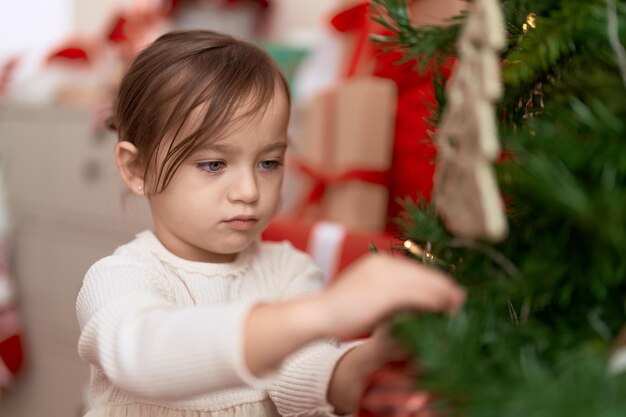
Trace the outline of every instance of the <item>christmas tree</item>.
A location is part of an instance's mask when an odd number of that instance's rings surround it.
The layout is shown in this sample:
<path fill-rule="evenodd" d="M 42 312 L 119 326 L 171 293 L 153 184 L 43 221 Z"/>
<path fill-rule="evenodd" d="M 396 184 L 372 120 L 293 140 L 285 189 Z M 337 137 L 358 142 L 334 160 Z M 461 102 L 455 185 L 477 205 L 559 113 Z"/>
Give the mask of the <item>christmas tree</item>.
<path fill-rule="evenodd" d="M 411 257 L 447 271 L 468 288 L 468 301 L 459 316 L 405 316 L 397 320 L 396 332 L 409 345 L 419 364 L 418 386 L 434 395 L 429 407 L 436 415 L 474 417 L 592 417 L 626 416 L 626 347 L 624 342 L 626 319 L 626 50 L 626 0 L 504 0 L 499 3 L 507 38 L 498 58 L 504 89 L 494 114 L 503 152 L 493 165 L 508 224 L 508 236 L 497 242 L 460 234 L 437 206 L 437 192 L 433 204 L 405 201 L 406 215 L 399 220 L 405 238 L 418 246 Z M 413 27 L 405 0 L 372 0 L 373 18 L 390 30 L 392 35 L 376 39 L 385 48 L 405 51 L 405 61 L 415 60 L 419 71 L 460 56 L 456 44 L 473 9 L 442 27 Z M 439 130 L 451 105 L 442 77 L 434 76 L 439 104 L 432 114 L 433 123 Z"/>

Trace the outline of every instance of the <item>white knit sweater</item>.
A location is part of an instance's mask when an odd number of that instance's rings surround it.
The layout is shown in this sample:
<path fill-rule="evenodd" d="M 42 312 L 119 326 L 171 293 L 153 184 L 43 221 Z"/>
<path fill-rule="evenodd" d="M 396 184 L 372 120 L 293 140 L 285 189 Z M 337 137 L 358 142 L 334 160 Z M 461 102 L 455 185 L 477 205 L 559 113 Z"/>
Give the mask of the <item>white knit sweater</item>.
<path fill-rule="evenodd" d="M 93 408 L 88 416 L 155 415 L 181 416 L 191 410 L 194 416 L 280 415 L 287 416 L 332 415 L 332 408 L 327 401 L 328 383 L 336 362 L 349 349 L 332 342 L 321 342 L 310 345 L 289 358 L 275 375 L 262 379 L 255 378 L 246 367 L 243 354 L 243 325 L 250 307 L 260 301 L 276 300 L 320 290 L 323 284 L 321 272 L 309 257 L 286 243 L 256 243 L 240 254 L 233 263 L 215 264 L 188 261 L 171 254 L 149 230 L 138 235 L 135 240 L 118 248 L 113 255 L 100 260 L 88 270 L 77 300 L 77 314 L 81 330 L 78 353 L 91 367 L 90 394 Z"/>

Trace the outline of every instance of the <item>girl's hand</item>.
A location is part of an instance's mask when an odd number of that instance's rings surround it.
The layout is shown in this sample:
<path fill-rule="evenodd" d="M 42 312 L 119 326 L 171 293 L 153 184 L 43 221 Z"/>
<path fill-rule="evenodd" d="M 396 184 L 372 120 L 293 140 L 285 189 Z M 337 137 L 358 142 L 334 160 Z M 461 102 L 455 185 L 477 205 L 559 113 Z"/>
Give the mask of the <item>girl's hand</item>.
<path fill-rule="evenodd" d="M 345 354 L 336 365 L 330 381 L 327 394 L 329 403 L 333 405 L 336 414 L 348 414 L 356 411 L 369 378 L 375 373 L 391 362 L 407 361 L 411 356 L 410 352 L 397 340 L 392 337 L 388 325 L 379 326 L 373 334 L 361 344 Z"/>
<path fill-rule="evenodd" d="M 245 355 L 248 368 L 253 374 L 259 376 L 276 369 L 286 356 L 310 342 L 322 338 L 351 339 L 370 332 L 374 326 L 392 314 L 401 310 L 453 313 L 459 309 L 465 300 L 465 291 L 447 276 L 433 269 L 403 258 L 393 258 L 388 255 L 377 254 L 365 257 L 353 264 L 324 292 L 286 301 L 256 305 L 250 312 L 246 325 L 245 336 Z"/>
<path fill-rule="evenodd" d="M 452 314 L 458 311 L 465 301 L 465 292 L 457 283 L 441 272 L 408 259 L 380 254 L 373 254 L 363 258 L 346 269 L 319 297 L 320 307 L 325 314 L 326 334 L 339 339 L 350 339 L 369 332 L 374 326 L 392 314 L 402 310 L 409 310 L 425 312 L 440 312 Z"/>

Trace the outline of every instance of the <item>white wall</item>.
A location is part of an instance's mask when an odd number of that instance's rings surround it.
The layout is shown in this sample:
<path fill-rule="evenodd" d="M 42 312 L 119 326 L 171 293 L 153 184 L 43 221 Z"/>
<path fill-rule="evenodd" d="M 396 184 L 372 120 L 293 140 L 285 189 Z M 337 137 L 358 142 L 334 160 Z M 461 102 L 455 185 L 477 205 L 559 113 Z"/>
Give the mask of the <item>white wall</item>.
<path fill-rule="evenodd" d="M 35 71 L 40 64 L 43 57 L 50 49 L 54 45 L 61 41 L 73 31 L 73 0 L 0 0 L 0 65 L 6 60 L 15 55 L 21 56 L 16 78 L 20 79 Z"/>

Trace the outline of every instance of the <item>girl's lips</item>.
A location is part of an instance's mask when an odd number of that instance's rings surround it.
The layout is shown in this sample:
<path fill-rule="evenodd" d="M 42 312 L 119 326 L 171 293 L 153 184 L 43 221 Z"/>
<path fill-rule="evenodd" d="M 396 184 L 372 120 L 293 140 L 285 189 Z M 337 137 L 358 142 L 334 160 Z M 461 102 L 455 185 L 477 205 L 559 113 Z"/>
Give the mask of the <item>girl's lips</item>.
<path fill-rule="evenodd" d="M 259 219 L 253 218 L 240 217 L 234 218 L 224 222 L 232 228 L 238 230 L 249 230 L 253 228 L 257 223 Z"/>

